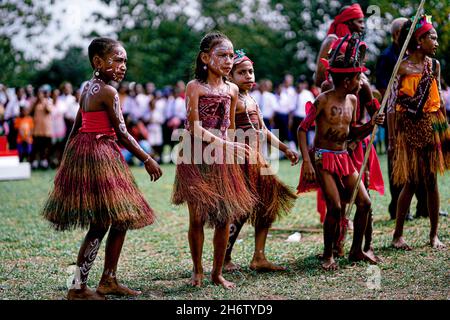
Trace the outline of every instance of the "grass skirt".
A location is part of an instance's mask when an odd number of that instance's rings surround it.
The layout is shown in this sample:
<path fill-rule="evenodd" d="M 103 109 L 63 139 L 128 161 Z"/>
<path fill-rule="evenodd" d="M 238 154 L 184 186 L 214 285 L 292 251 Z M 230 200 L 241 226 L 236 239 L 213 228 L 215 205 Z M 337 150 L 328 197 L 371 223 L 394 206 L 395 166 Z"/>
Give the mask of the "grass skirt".
<path fill-rule="evenodd" d="M 54 228 L 58 230 L 69 230 L 77 227 L 86 228 L 91 224 L 107 227 L 111 225 L 121 230 L 142 228 L 153 223 L 155 218 L 153 211 L 138 188 L 130 171 L 122 156 L 116 143 L 111 136 L 94 133 L 77 133 L 68 145 L 64 153 L 61 165 L 55 177 L 54 186 L 44 206 L 42 213 L 45 219 L 51 222 Z"/>
<path fill-rule="evenodd" d="M 247 180 L 243 174 L 239 164 L 235 163 L 214 163 L 208 164 L 204 163 L 198 164 L 191 160 L 182 162 L 177 165 L 172 198 L 172 203 L 179 205 L 186 203 L 193 208 L 200 215 L 202 220 L 210 226 L 222 226 L 232 221 L 243 219 L 251 212 L 257 202 L 257 198 L 249 187 Z M 207 144 L 203 144 L 203 149 L 206 145 Z"/>
<path fill-rule="evenodd" d="M 417 183 L 426 176 L 430 174 L 444 173 L 444 171 L 450 169 L 450 129 L 447 120 L 440 110 L 436 112 L 430 113 L 424 113 L 420 119 L 416 120 L 410 119 L 406 113 L 397 113 L 396 123 L 397 121 L 396 145 L 393 168 L 393 182 L 397 185 L 402 185 L 408 182 Z"/>
<path fill-rule="evenodd" d="M 295 204 L 297 197 L 294 192 L 275 175 L 261 154 L 257 151 L 256 155 L 257 159 L 256 164 L 244 164 L 240 166 L 247 178 L 251 190 L 254 190 L 258 198 L 258 202 L 249 214 L 249 220 L 253 225 L 257 224 L 261 226 L 268 227 L 277 219 L 291 211 Z"/>

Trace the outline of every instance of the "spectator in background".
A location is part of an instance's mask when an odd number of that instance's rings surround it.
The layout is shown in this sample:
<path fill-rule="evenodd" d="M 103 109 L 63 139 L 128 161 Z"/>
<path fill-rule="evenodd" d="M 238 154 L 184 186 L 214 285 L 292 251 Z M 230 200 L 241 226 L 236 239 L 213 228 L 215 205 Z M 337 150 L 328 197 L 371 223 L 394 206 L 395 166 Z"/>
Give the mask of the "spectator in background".
<path fill-rule="evenodd" d="M 30 106 L 29 100 L 27 100 L 26 93 L 24 88 L 15 88 L 15 95 L 10 97 L 5 109 L 5 120 L 8 121 L 8 125 L 10 130 L 8 138 L 9 149 L 13 150 L 17 149 L 17 131 L 14 124 L 15 119 L 19 116 L 21 106 L 22 107 L 29 108 Z"/>
<path fill-rule="evenodd" d="M 130 135 L 137 141 L 139 145 L 147 154 L 151 153 L 150 145 L 147 140 L 148 140 L 148 133 L 147 129 L 144 124 L 143 121 L 139 120 L 135 121 L 129 114 L 126 119 L 126 123 L 127 129 Z M 126 162 L 130 165 L 134 165 L 134 155 L 127 149 L 122 147 L 121 152 Z M 143 166 L 143 162 L 140 162 L 140 165 Z"/>
<path fill-rule="evenodd" d="M 4 117 L 5 112 L 5 108 L 1 103 L 0 105 L 0 136 L 8 136 L 9 132 L 9 126 L 7 122 Z"/>
<path fill-rule="evenodd" d="M 293 150 L 297 149 L 292 140 L 289 130 L 289 114 L 295 109 L 297 97 L 297 93 L 293 85 L 293 75 L 287 74 L 284 78 L 283 84 L 280 87 L 279 102 L 275 110 L 274 118 L 275 126 L 279 131 L 279 140 L 282 142 L 289 141 L 289 147 Z"/>
<path fill-rule="evenodd" d="M 154 83 L 152 82 L 147 82 L 145 86 L 145 89 L 146 93 L 150 98 L 151 101 L 154 97 L 156 88 Z"/>
<path fill-rule="evenodd" d="M 141 111 L 142 111 L 139 107 L 136 97 L 135 83 L 130 83 L 129 87 L 128 85 L 127 95 L 124 101 L 123 108 L 123 112 L 130 116 L 133 122 L 137 122 L 141 117 Z"/>
<path fill-rule="evenodd" d="M 305 76 L 301 75 L 299 79 L 297 86 L 297 99 L 296 106 L 294 110 L 291 114 L 290 128 L 292 137 L 296 145 L 298 145 L 297 136 L 297 130 L 300 124 L 306 116 L 306 111 L 305 107 L 308 102 L 314 102 L 314 97 L 313 93 L 309 89 L 309 84 Z M 308 139 L 308 134 L 307 136 L 307 143 L 309 146 L 310 142 Z"/>
<path fill-rule="evenodd" d="M 164 112 L 164 106 L 160 103 L 156 103 L 158 99 L 153 99 L 150 103 L 150 110 L 148 118 L 146 120 L 147 124 L 148 138 L 148 142 L 153 151 L 153 155 L 152 156 L 158 163 L 162 163 L 163 141 L 163 134 Z"/>
<path fill-rule="evenodd" d="M 136 101 L 138 110 L 136 112 L 136 117 L 139 119 L 148 118 L 148 113 L 149 115 L 151 97 L 145 93 L 145 92 L 144 88 L 142 84 L 136 84 L 135 88 L 136 94 Z"/>
<path fill-rule="evenodd" d="M 53 106 L 50 97 L 51 87 L 48 85 L 44 85 L 38 89 L 37 98 L 31 108 L 30 114 L 33 118 L 34 123 L 33 138 L 33 147 L 31 159 L 32 161 L 32 169 L 42 168 L 46 170 L 49 166 L 49 152 L 51 144 L 52 132 L 51 114 Z"/>
<path fill-rule="evenodd" d="M 20 112 L 19 117 L 16 118 L 14 122 L 14 126 L 17 132 L 17 148 L 19 155 L 20 162 L 23 162 L 25 160 L 30 161 L 31 157 L 33 142 L 33 131 L 34 125 L 33 118 L 29 114 L 29 109 L 25 106 L 21 105 L 20 108 Z"/>
<path fill-rule="evenodd" d="M 272 92 L 273 88 L 272 81 L 265 79 L 261 81 L 260 87 L 261 93 L 259 103 L 259 107 L 261 111 L 264 123 L 266 127 L 270 130 L 274 127 L 274 110 L 278 109 L 278 101 L 274 93 Z M 258 100 L 255 98 L 256 102 Z"/>
<path fill-rule="evenodd" d="M 184 101 L 185 97 L 185 93 L 186 87 L 184 81 L 180 80 L 178 81 L 177 82 L 175 88 L 177 89 L 174 89 L 179 91 L 179 95 Z"/>
<path fill-rule="evenodd" d="M 61 94 L 58 99 L 62 103 L 65 105 L 66 110 L 64 114 L 64 120 L 66 128 L 66 134 L 64 140 L 64 145 L 72 128 L 79 108 L 79 104 L 76 98 L 73 94 L 73 88 L 70 82 L 65 81 L 61 84 L 60 88 Z"/>
<path fill-rule="evenodd" d="M 64 150 L 66 134 L 67 130 L 65 121 L 64 116 L 67 111 L 67 107 L 64 99 L 60 99 L 60 93 L 59 89 L 54 89 L 52 92 L 52 101 L 53 107 L 51 112 L 52 134 L 52 145 L 50 155 L 50 165 L 54 168 L 58 167 L 62 159 L 62 155 Z"/>
<path fill-rule="evenodd" d="M 172 141 L 172 135 L 174 131 L 180 129 L 184 127 L 184 122 L 186 119 L 186 108 L 184 96 L 184 92 L 180 88 L 176 87 L 173 96 L 169 96 L 167 100 L 166 111 L 166 120 L 165 124 L 166 128 L 166 139 L 165 144 L 168 144 L 170 147 L 170 151 L 177 143 L 177 141 Z"/>

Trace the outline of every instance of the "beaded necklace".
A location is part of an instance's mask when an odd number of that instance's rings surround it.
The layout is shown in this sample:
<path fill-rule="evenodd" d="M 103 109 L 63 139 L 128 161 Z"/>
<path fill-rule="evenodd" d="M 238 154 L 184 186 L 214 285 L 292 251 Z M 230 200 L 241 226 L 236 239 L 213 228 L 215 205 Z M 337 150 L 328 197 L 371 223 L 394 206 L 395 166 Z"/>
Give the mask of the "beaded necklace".
<path fill-rule="evenodd" d="M 247 98 L 243 94 L 239 93 L 239 98 L 243 101 L 244 105 L 245 112 L 248 120 L 251 126 L 256 132 L 261 133 L 262 131 L 261 129 L 257 129 L 253 124 L 253 122 L 252 122 L 248 112 L 247 102 Z M 255 99 L 251 96 L 250 97 L 255 103 L 257 107 L 258 117 L 260 117 L 260 115 L 258 105 Z"/>

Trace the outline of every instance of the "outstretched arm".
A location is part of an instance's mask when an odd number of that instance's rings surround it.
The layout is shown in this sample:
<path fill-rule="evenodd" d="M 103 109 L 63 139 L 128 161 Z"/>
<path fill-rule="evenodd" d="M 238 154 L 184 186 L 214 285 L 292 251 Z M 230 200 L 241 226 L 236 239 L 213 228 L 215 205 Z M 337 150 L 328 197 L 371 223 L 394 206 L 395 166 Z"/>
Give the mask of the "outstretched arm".
<path fill-rule="evenodd" d="M 144 151 L 133 137 L 128 133 L 120 106 L 119 97 L 117 91 L 113 87 L 105 86 L 105 90 L 106 92 L 103 99 L 108 115 L 118 139 L 122 146 L 124 147 L 140 160 L 144 163 L 146 170 L 151 177 L 152 182 L 157 180 L 162 176 L 162 172 L 158 164 Z"/>
<path fill-rule="evenodd" d="M 287 145 L 282 142 L 269 130 L 267 128 L 262 118 L 259 106 L 257 106 L 257 112 L 258 110 L 260 128 L 262 128 L 262 131 L 270 146 L 276 146 L 280 151 L 284 153 L 289 160 L 290 160 L 292 165 L 296 165 L 299 161 L 299 157 L 298 153 L 290 149 Z"/>

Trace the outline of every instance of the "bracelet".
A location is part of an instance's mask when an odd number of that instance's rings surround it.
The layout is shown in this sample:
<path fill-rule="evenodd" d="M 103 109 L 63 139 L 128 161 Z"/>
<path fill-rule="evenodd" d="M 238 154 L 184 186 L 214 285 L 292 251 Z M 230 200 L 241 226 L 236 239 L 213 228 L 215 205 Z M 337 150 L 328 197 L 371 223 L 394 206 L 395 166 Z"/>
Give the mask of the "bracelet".
<path fill-rule="evenodd" d="M 148 156 L 146 160 L 142 162 L 145 164 L 152 158 L 149 156 Z"/>

